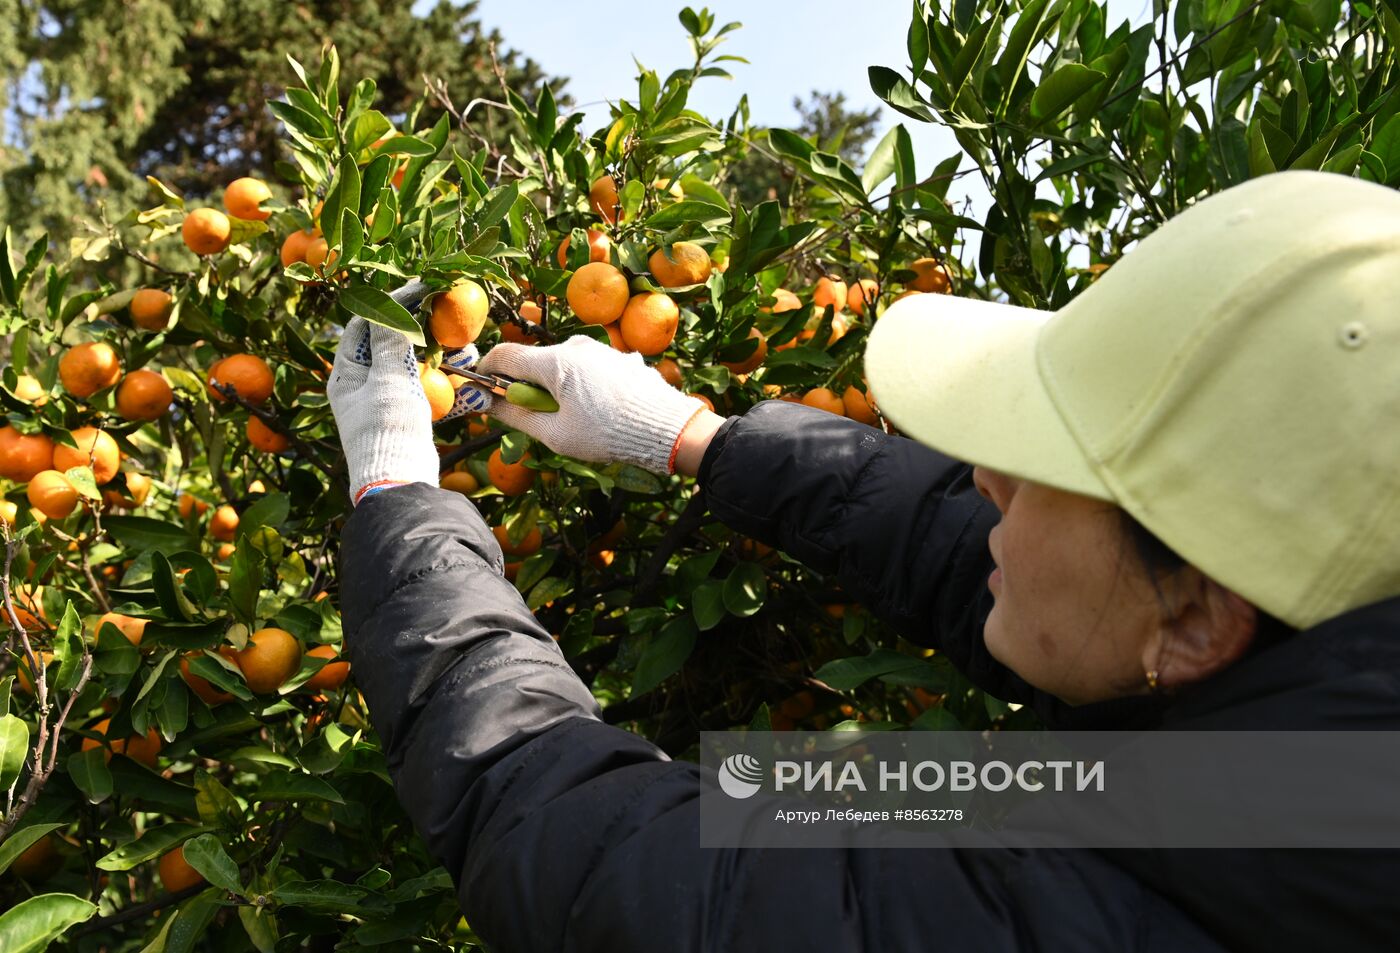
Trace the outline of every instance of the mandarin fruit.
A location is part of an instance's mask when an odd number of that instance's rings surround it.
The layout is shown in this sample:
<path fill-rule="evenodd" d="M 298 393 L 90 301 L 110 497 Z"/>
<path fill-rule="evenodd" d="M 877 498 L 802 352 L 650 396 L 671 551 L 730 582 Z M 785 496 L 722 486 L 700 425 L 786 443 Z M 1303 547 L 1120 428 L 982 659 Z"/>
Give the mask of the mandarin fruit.
<path fill-rule="evenodd" d="M 158 871 L 161 882 L 167 892 L 176 893 L 204 882 L 205 878 L 185 860 L 182 847 L 177 847 L 161 856 L 158 865 Z"/>
<path fill-rule="evenodd" d="M 671 386 L 680 389 L 684 383 L 681 369 L 678 363 L 672 358 L 666 357 L 656 364 L 656 369 Z"/>
<path fill-rule="evenodd" d="M 297 263 L 305 261 L 307 252 L 311 243 L 317 236 L 313 230 L 305 229 L 291 232 L 283 241 L 279 253 L 281 262 L 284 267 Z"/>
<path fill-rule="evenodd" d="M 154 421 L 167 413 L 174 398 L 173 390 L 161 374 L 145 369 L 130 372 L 120 383 L 116 392 L 116 408 L 119 415 L 130 421 Z"/>
<path fill-rule="evenodd" d="M 494 486 L 507 496 L 520 496 L 530 489 L 536 478 L 536 471 L 526 466 L 525 461 L 530 459 L 530 454 L 526 454 L 516 463 L 507 464 L 501 460 L 501 448 L 496 448 L 488 458 L 487 467 L 488 478 Z"/>
<path fill-rule="evenodd" d="M 62 519 L 67 517 L 77 508 L 79 497 L 78 491 L 61 471 L 54 470 L 44 470 L 37 474 L 28 482 L 27 497 L 32 507 L 51 519 Z"/>
<path fill-rule="evenodd" d="M 667 295 L 656 292 L 643 292 L 632 297 L 624 310 L 620 323 L 620 329 L 623 340 L 629 349 L 650 356 L 662 353 L 674 341 L 679 321 L 679 309 L 674 300 Z"/>
<path fill-rule="evenodd" d="M 602 262 L 590 262 L 576 271 L 570 279 L 566 288 L 566 299 L 580 320 L 587 324 L 599 325 L 612 323 L 621 317 L 629 299 L 628 281 L 620 270 L 608 263 Z"/>
<path fill-rule="evenodd" d="M 19 374 L 17 378 L 14 394 L 20 400 L 31 404 L 36 407 L 43 407 L 48 402 L 48 395 L 47 391 L 37 378 L 27 374 Z"/>
<path fill-rule="evenodd" d="M 244 400 L 255 405 L 268 400 L 273 393 L 274 375 L 268 364 L 255 354 L 241 353 L 223 358 L 210 367 L 208 378 L 211 392 L 219 402 L 226 400 L 220 388 L 226 385 L 232 386 L 235 392 Z"/>
<path fill-rule="evenodd" d="M 52 835 L 45 835 L 36 841 L 12 860 L 7 869 L 14 875 L 22 879 L 33 882 L 45 880 L 55 872 L 62 862 Z"/>
<path fill-rule="evenodd" d="M 158 331 L 165 329 L 173 308 L 173 298 L 167 291 L 151 288 L 143 288 L 136 292 L 128 307 L 133 324 L 145 330 Z"/>
<path fill-rule="evenodd" d="M 625 353 L 629 353 L 633 350 L 626 343 L 622 335 L 620 328 L 617 323 L 612 323 L 605 326 L 605 330 L 608 336 L 610 346 L 616 350 Z"/>
<path fill-rule="evenodd" d="M 99 618 L 94 628 L 94 636 L 99 633 L 104 625 L 109 623 L 116 627 L 131 644 L 139 647 L 148 621 L 119 613 L 109 611 Z"/>
<path fill-rule="evenodd" d="M 28 661 L 21 652 L 16 674 L 16 686 L 24 693 L 33 696 L 35 692 L 35 687 Z M 32 614 L 23 609 L 16 608 L 16 613 L 25 629 L 32 634 L 42 630 L 42 623 Z M 39 650 L 35 653 L 41 668 L 47 671 L 53 661 L 54 653 L 50 650 Z"/>
<path fill-rule="evenodd" d="M 223 251 L 228 245 L 231 234 L 231 223 L 225 214 L 215 209 L 201 208 L 187 214 L 182 227 L 182 237 L 186 246 L 197 255 L 212 255 Z"/>
<path fill-rule="evenodd" d="M 66 470 L 76 467 L 92 466 L 95 483 L 100 486 L 110 482 L 117 474 L 121 459 L 120 449 L 110 434 L 92 427 L 82 427 L 70 432 L 77 447 L 69 447 L 61 444 L 55 445 L 53 456 L 54 468 L 58 470 Z"/>
<path fill-rule="evenodd" d="M 666 288 L 673 288 L 705 283 L 709 277 L 713 267 L 709 255 L 698 245 L 684 241 L 673 244 L 669 249 L 663 248 L 652 253 L 648 260 L 649 271 L 659 284 Z"/>
<path fill-rule="evenodd" d="M 761 365 L 767 356 L 767 345 L 765 336 L 756 328 L 750 328 L 748 336 L 749 339 L 757 339 L 757 346 L 750 356 L 741 360 L 730 362 L 720 362 L 734 374 L 746 374 L 751 372 Z"/>
<path fill-rule="evenodd" d="M 64 351 L 59 361 L 59 377 L 64 388 L 75 397 L 85 399 L 98 391 L 115 385 L 121 377 L 121 362 L 115 350 L 109 343 L 99 341 L 76 345 Z"/>
<path fill-rule="evenodd" d="M 235 696 L 220 689 L 207 679 L 192 672 L 189 660 L 203 654 L 196 652 L 186 653 L 181 659 L 179 667 L 182 676 L 189 688 L 210 707 L 232 700 Z M 226 647 L 219 652 L 226 657 L 232 657 L 233 651 L 230 647 Z"/>
<path fill-rule="evenodd" d="M 271 428 L 258 417 L 249 415 L 245 433 L 250 445 L 256 449 L 266 453 L 280 453 L 288 449 L 290 442 L 287 437 Z"/>
<path fill-rule="evenodd" d="M 304 683 L 304 687 L 314 690 L 325 691 L 338 689 L 344 684 L 350 671 L 350 663 L 340 660 L 328 662 Z M 338 659 L 339 652 L 333 645 L 319 645 L 306 653 L 309 658 Z"/>
<path fill-rule="evenodd" d="M 806 405 L 828 411 L 839 416 L 844 416 L 844 406 L 841 397 L 828 388 L 818 387 L 810 390 L 802 396 L 801 402 Z"/>
<path fill-rule="evenodd" d="M 273 692 L 288 680 L 299 668 L 301 657 L 301 648 L 295 637 L 287 631 L 276 628 L 265 628 L 252 634 L 243 650 L 235 653 L 234 658 L 250 688 L 257 693 Z"/>
<path fill-rule="evenodd" d="M 218 507 L 211 518 L 209 526 L 209 530 L 211 537 L 220 542 L 231 542 L 234 538 L 239 522 L 239 516 L 237 512 L 232 506 L 226 504 Z"/>
<path fill-rule="evenodd" d="M 586 230 L 589 250 L 589 262 L 608 262 L 610 258 L 611 241 L 604 232 L 591 228 Z M 568 252 L 571 241 L 571 235 L 564 235 L 556 254 L 556 259 L 561 268 L 567 268 Z"/>
<path fill-rule="evenodd" d="M 440 370 L 420 364 L 419 369 L 420 380 L 431 411 L 431 420 L 435 422 L 443 418 L 452 408 L 456 399 L 455 389 L 445 373 Z"/>
<path fill-rule="evenodd" d="M 618 206 L 619 194 L 615 179 L 609 175 L 604 175 L 597 179 L 590 185 L 589 196 L 590 205 L 594 212 L 609 224 L 615 223 L 622 215 L 621 210 Z"/>
<path fill-rule="evenodd" d="M 186 493 L 179 496 L 177 505 L 179 514 L 183 519 L 188 519 L 191 515 L 197 513 L 201 517 L 209 508 L 209 504 L 196 498 L 190 494 Z"/>
<path fill-rule="evenodd" d="M 479 489 L 478 480 L 471 474 L 464 471 L 454 471 L 441 476 L 439 484 L 441 488 L 459 493 L 465 496 L 475 492 Z"/>
<path fill-rule="evenodd" d="M 772 292 L 775 302 L 771 308 L 759 308 L 763 313 L 781 313 L 801 308 L 801 301 L 797 295 L 787 289 L 779 287 Z"/>
<path fill-rule="evenodd" d="M 907 283 L 908 288 L 926 293 L 948 293 L 951 287 L 949 277 L 940 262 L 936 258 L 926 257 L 918 259 L 911 263 L 910 269 L 916 273 L 915 279 Z"/>
<path fill-rule="evenodd" d="M 847 304 L 851 311 L 863 317 L 866 313 L 867 304 L 874 306 L 879 294 L 879 283 L 872 279 L 860 279 L 859 281 L 851 285 L 847 293 Z"/>
<path fill-rule="evenodd" d="M 433 299 L 429 327 L 436 342 L 447 349 L 458 349 L 474 342 L 482 331 L 487 318 L 490 303 L 487 294 L 480 284 L 471 280 L 463 280 Z"/>
<path fill-rule="evenodd" d="M 845 416 L 849 418 L 871 426 L 879 426 L 879 418 L 869 404 L 868 396 L 858 388 L 850 384 L 842 394 L 842 402 Z"/>
<path fill-rule="evenodd" d="M 223 195 L 223 203 L 229 214 L 235 218 L 252 221 L 264 221 L 270 216 L 271 212 L 260 208 L 261 203 L 273 197 L 271 191 L 264 181 L 250 177 L 241 177 L 230 183 L 226 188 Z"/>
<path fill-rule="evenodd" d="M 846 284 L 842 281 L 824 276 L 818 280 L 813 293 L 813 303 L 816 309 L 823 309 L 830 305 L 837 314 L 846 307 L 848 296 Z"/>
<path fill-rule="evenodd" d="M 492 528 L 492 532 L 501 548 L 504 556 L 527 557 L 539 551 L 542 544 L 542 534 L 538 526 L 531 527 L 518 543 L 511 544 L 506 526 L 497 526 Z"/>
<path fill-rule="evenodd" d="M 42 433 L 29 435 L 20 432 L 12 426 L 0 427 L 0 475 L 17 482 L 29 482 L 37 473 L 53 468 L 54 444 L 50 438 Z"/>

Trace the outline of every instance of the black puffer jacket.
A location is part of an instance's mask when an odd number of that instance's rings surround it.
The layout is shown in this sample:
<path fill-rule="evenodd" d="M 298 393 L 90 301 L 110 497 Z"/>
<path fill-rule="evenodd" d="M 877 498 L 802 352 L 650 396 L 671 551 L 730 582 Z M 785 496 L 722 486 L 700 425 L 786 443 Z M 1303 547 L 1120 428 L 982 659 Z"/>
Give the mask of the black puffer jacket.
<path fill-rule="evenodd" d="M 1400 856 L 1390 851 L 1174 851 L 846 850 L 729 851 L 698 848 L 696 795 L 713 781 L 697 765 L 674 763 L 644 739 L 601 723 L 593 698 L 502 576 L 502 554 L 477 509 L 457 494 L 415 484 L 384 491 L 361 502 L 348 527 L 342 581 L 347 647 L 403 804 L 428 845 L 456 880 L 467 920 L 497 950 L 509 953 L 585 951 L 972 950 L 978 951 L 1381 950 L 1400 944 Z M 699 479 L 712 512 L 731 526 L 838 577 L 844 588 L 916 642 L 939 647 L 983 688 L 1032 705 L 1055 727 L 1104 728 L 1165 724 L 1180 728 L 1400 729 L 1400 600 L 1387 601 L 1334 619 L 1248 658 L 1169 705 L 1150 698 L 1071 709 L 1033 689 L 987 655 L 980 633 L 989 605 L 987 536 L 998 514 L 973 488 L 968 467 L 911 442 L 799 405 L 771 401 L 727 422 L 706 455 Z"/>

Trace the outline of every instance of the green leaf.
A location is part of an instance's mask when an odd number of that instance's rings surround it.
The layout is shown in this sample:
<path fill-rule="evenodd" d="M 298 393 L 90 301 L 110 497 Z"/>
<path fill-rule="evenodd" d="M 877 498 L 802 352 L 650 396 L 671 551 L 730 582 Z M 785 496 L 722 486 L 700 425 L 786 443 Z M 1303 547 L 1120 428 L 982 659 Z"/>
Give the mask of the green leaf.
<path fill-rule="evenodd" d="M 348 151 L 357 153 L 368 147 L 376 140 L 392 129 L 392 123 L 378 110 L 366 110 L 354 118 L 349 125 L 346 137 L 346 146 Z"/>
<path fill-rule="evenodd" d="M 238 909 L 240 920 L 251 942 L 258 953 L 275 953 L 279 932 L 275 916 L 265 908 L 242 904 Z"/>
<path fill-rule="evenodd" d="M 483 230 L 502 222 L 520 197 L 518 184 L 512 182 L 510 185 L 493 190 L 486 196 L 481 210 L 477 218 L 477 227 Z"/>
<path fill-rule="evenodd" d="M 729 210 L 730 206 L 722 193 L 708 182 L 693 174 L 688 174 L 681 178 L 680 183 L 684 194 L 689 198 L 693 198 L 705 203 Z"/>
<path fill-rule="evenodd" d="M 196 806 L 201 822 L 208 828 L 235 831 L 241 831 L 244 818 L 244 810 L 234 795 L 227 788 L 201 768 L 197 768 L 194 781 Z"/>
<path fill-rule="evenodd" d="M 237 764 L 257 765 L 262 764 L 285 768 L 294 771 L 298 766 L 294 760 L 286 756 L 259 745 L 251 745 L 242 747 L 221 756 L 224 761 Z"/>
<path fill-rule="evenodd" d="M 41 953 L 54 940 L 74 925 L 88 920 L 98 909 L 94 904 L 70 894 L 53 893 L 36 896 L 20 902 L 0 916 L 0 949 L 8 953 Z"/>
<path fill-rule="evenodd" d="M 648 645 L 639 659 L 635 670 L 632 691 L 633 695 L 646 694 L 681 669 L 694 648 L 698 634 L 696 625 L 688 616 L 680 616 L 667 623 Z"/>
<path fill-rule="evenodd" d="M 909 81 L 894 70 L 881 66 L 871 66 L 868 71 L 869 81 L 872 89 L 878 97 L 899 112 L 924 122 L 933 122 L 937 119 L 919 96 Z"/>
<path fill-rule="evenodd" d="M 1057 116 L 1106 78 L 1106 74 L 1078 63 L 1068 63 L 1055 70 L 1049 77 L 1043 79 L 1031 99 L 1031 117 L 1037 120 L 1047 120 Z"/>
<path fill-rule="evenodd" d="M 339 302 L 347 311 L 372 323 L 404 333 L 411 343 L 417 346 L 426 346 L 423 331 L 416 319 L 401 305 L 384 292 L 367 285 L 352 285 L 341 292 Z"/>
<path fill-rule="evenodd" d="M 861 182 L 867 194 L 872 193 L 876 187 L 895 174 L 896 164 L 895 148 L 898 131 L 903 125 L 898 125 L 890 130 L 873 149 L 862 173 Z"/>
<path fill-rule="evenodd" d="M 350 263 L 356 261 L 359 257 L 364 245 L 364 231 L 357 212 L 348 208 L 343 210 L 340 234 L 341 253 L 340 260 L 344 263 Z"/>
<path fill-rule="evenodd" d="M 696 623 L 701 631 L 707 631 L 715 627 L 726 616 L 723 595 L 724 583 L 719 580 L 707 579 L 696 586 L 691 595 L 692 612 Z"/>
<path fill-rule="evenodd" d="M 99 746 L 72 754 L 67 761 L 68 774 L 74 783 L 85 796 L 89 802 L 95 804 L 103 801 L 113 793 L 113 778 L 106 761 L 109 752 L 103 747 Z"/>
<path fill-rule="evenodd" d="M 284 493 L 271 493 L 254 502 L 241 516 L 237 530 L 240 535 L 251 534 L 264 527 L 281 528 L 287 520 L 290 510 L 290 497 Z"/>
<path fill-rule="evenodd" d="M 1251 122 L 1248 128 L 1247 135 L 1249 170 L 1251 177 L 1257 177 L 1277 171 L 1269 150 L 1261 123 L 1257 122 Z"/>
<path fill-rule="evenodd" d="M 189 622 L 196 618 L 197 611 L 185 595 L 175 576 L 174 571 L 166 555 L 158 551 L 152 554 L 152 582 L 160 607 L 167 617 L 173 620 Z"/>
<path fill-rule="evenodd" d="M 280 772 L 269 775 L 263 779 L 253 799 L 257 801 L 293 801 L 316 800 L 344 804 L 344 798 L 327 782 L 309 775 L 290 772 Z"/>
<path fill-rule="evenodd" d="M 159 810 L 175 816 L 188 817 L 196 815 L 196 801 L 194 789 L 186 785 L 164 778 L 129 758 L 115 758 L 112 763 L 110 771 L 115 787 L 122 792 L 123 796 L 140 802 L 145 810 Z M 179 740 L 183 743 L 191 736 L 187 735 Z"/>
<path fill-rule="evenodd" d="M 962 730 L 963 726 L 953 714 L 942 706 L 934 706 L 924 711 L 908 726 L 912 729 L 920 730 L 957 731 Z"/>
<path fill-rule="evenodd" d="M 183 854 L 186 861 L 210 883 L 234 893 L 243 893 L 243 888 L 239 878 L 238 866 L 227 853 L 214 835 L 206 833 L 198 836 L 184 845 Z"/>
<path fill-rule="evenodd" d="M 758 564 L 751 562 L 741 562 L 731 572 L 723 584 L 723 600 L 726 610 L 732 614 L 742 617 L 748 617 L 757 613 L 762 607 L 766 598 L 767 580 L 764 571 Z"/>
<path fill-rule="evenodd" d="M 68 826 L 63 823 L 47 823 L 27 826 L 13 832 L 0 846 L 0 874 L 3 874 L 14 860 L 41 839 L 53 831 Z"/>
<path fill-rule="evenodd" d="M 376 158 L 381 155 L 394 154 L 423 158 L 430 158 L 436 155 L 439 149 L 429 142 L 415 136 L 399 135 L 391 138 L 374 149 L 371 155 Z"/>
<path fill-rule="evenodd" d="M 82 497 L 94 500 L 101 500 L 101 495 L 96 485 L 93 470 L 85 465 L 71 468 L 65 471 L 64 475 Z"/>
<path fill-rule="evenodd" d="M 165 854 L 186 840 L 210 830 L 203 826 L 180 822 L 174 822 L 148 830 L 138 838 L 116 848 L 97 860 L 95 865 L 100 869 L 110 871 L 123 871 Z"/>
<path fill-rule="evenodd" d="M 652 214 L 646 221 L 646 227 L 653 229 L 668 229 L 677 227 L 688 222 L 695 222 L 703 226 L 710 226 L 728 223 L 732 217 L 729 208 L 701 201 L 686 199 L 667 206 Z"/>
<path fill-rule="evenodd" d="M 8 714 L 0 718 L 0 790 L 7 790 L 19 777 L 28 754 L 29 736 L 29 725 L 15 714 Z"/>
<path fill-rule="evenodd" d="M 326 196 L 321 212 L 320 221 L 327 243 L 332 246 L 340 245 L 342 210 L 357 210 L 360 202 L 360 190 L 361 180 L 359 168 L 352 155 L 347 154 L 342 158 L 333 184 Z"/>
<path fill-rule="evenodd" d="M 179 907 L 165 937 L 162 953 L 192 953 L 198 940 L 202 938 L 221 906 L 218 890 L 212 888 L 186 900 Z"/>
<path fill-rule="evenodd" d="M 606 472 L 613 478 L 617 486 L 624 490 L 645 495 L 655 495 L 664 491 L 665 486 L 658 476 L 642 468 L 627 463 L 607 468 Z"/>
<path fill-rule="evenodd" d="M 134 516 L 111 516 L 103 518 L 103 527 L 120 543 L 137 551 L 156 550 L 167 554 L 183 550 L 198 550 L 198 543 L 183 526 L 146 517 Z"/>
<path fill-rule="evenodd" d="M 996 115 L 1004 117 L 1016 86 L 1024 70 L 1032 46 L 1042 38 L 1058 16 L 1047 19 L 1045 15 L 1049 4 L 1047 0 L 1031 0 L 1020 11 L 1009 36 L 1004 50 L 997 62 L 996 67 L 1002 92 L 1002 100 Z"/>
<path fill-rule="evenodd" d="M 366 888 L 330 880 L 303 881 L 284 882 L 271 892 L 271 896 L 282 904 L 299 907 L 316 912 L 335 914 L 356 913 L 359 909 L 359 903 L 370 894 Z"/>
<path fill-rule="evenodd" d="M 808 166 L 812 155 L 816 151 L 816 147 L 800 136 L 788 130 L 780 128 L 771 128 L 767 134 L 770 145 L 779 153 L 795 160 L 804 168 Z"/>
<path fill-rule="evenodd" d="M 261 587 L 264 564 L 263 557 L 253 545 L 247 536 L 237 537 L 235 552 L 230 564 L 228 580 L 230 606 L 242 623 L 251 627 L 256 623 L 256 608 Z"/>
<path fill-rule="evenodd" d="M 824 665 L 814 673 L 814 677 L 839 691 L 853 690 L 873 678 L 880 678 L 896 684 L 915 685 L 936 689 L 946 685 L 947 679 L 941 670 L 928 661 L 884 648 L 877 648 L 867 656 L 838 659 Z"/>
<path fill-rule="evenodd" d="M 56 689 L 63 691 L 71 690 L 76 684 L 86 648 L 83 636 L 83 624 L 71 600 L 68 600 L 54 639 L 54 659 L 59 665 L 53 684 Z"/>
<path fill-rule="evenodd" d="M 325 129 L 317 117 L 291 104 L 278 101 L 271 101 L 266 104 L 270 111 L 290 129 L 295 131 L 314 142 L 329 142 L 332 134 L 329 130 Z"/>
<path fill-rule="evenodd" d="M 530 592 L 526 602 L 527 607 L 532 611 L 536 611 L 547 603 L 552 602 L 573 591 L 574 585 L 569 579 L 560 577 L 547 577 L 539 582 Z"/>

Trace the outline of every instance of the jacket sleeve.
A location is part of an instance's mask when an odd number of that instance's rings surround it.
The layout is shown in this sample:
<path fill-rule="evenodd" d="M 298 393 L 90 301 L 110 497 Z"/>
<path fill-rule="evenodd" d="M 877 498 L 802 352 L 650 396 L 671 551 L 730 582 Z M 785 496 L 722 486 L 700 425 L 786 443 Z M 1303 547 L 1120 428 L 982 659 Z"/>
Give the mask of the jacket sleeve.
<path fill-rule="evenodd" d="M 698 476 L 710 512 L 733 529 L 778 548 L 816 570 L 836 575 L 843 589 L 915 644 L 937 648 L 977 686 L 1004 700 L 1029 705 L 1049 728 L 1074 729 L 1147 727 L 1157 721 L 1164 703 L 1159 697 L 1133 696 L 1074 707 L 1037 689 L 989 654 L 982 633 L 994 600 L 985 583 L 993 567 L 987 537 L 1000 518 L 999 511 L 976 490 L 971 466 L 915 442 L 812 407 L 770 400 L 725 423 L 705 453 Z"/>
<path fill-rule="evenodd" d="M 422 484 L 388 489 L 361 502 L 346 528 L 341 579 L 346 652 L 379 734 L 399 799 L 430 851 L 452 874 L 464 913 L 475 930 L 500 953 L 541 953 L 808 949 L 877 950 L 912 948 L 941 939 L 951 947 L 1003 951 L 1055 948 L 1022 944 L 1028 935 L 1051 943 L 1064 928 L 1104 935 L 1106 949 L 1131 949 L 1141 906 L 1122 897 L 1123 880 L 1093 861 L 1042 850 L 1029 857 L 1002 850 L 729 850 L 701 848 L 698 801 L 703 790 L 715 790 L 714 772 L 670 760 L 647 740 L 599 721 L 594 701 L 502 574 L 502 554 L 476 508 L 462 496 Z M 1068 905 L 1085 914 L 1066 918 Z"/>
<path fill-rule="evenodd" d="M 914 643 L 937 648 L 977 685 L 1009 701 L 1032 702 L 1033 689 L 988 653 L 981 633 L 993 601 L 985 582 L 993 568 L 986 537 L 999 518 L 996 508 L 982 497 L 972 482 L 971 467 L 922 445 L 818 409 L 787 402 L 769 401 L 726 423 L 707 451 L 698 475 L 710 512 L 735 530 L 777 547 L 815 570 L 836 576 L 844 590 Z"/>

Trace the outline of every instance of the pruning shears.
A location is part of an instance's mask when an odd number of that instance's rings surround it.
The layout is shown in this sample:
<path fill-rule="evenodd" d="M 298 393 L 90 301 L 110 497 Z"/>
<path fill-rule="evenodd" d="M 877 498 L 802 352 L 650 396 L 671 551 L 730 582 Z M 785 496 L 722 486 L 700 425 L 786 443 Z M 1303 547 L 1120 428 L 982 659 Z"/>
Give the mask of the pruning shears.
<path fill-rule="evenodd" d="M 513 379 L 503 375 L 485 374 L 471 370 L 461 369 L 443 362 L 438 369 L 442 372 L 464 378 L 481 388 L 503 398 L 508 402 L 528 409 L 543 412 L 555 412 L 559 410 L 558 402 L 545 390 L 537 385 Z"/>
<path fill-rule="evenodd" d="M 501 375 L 487 374 L 455 367 L 443 362 L 438 369 L 443 372 L 463 378 L 512 404 L 536 411 L 550 413 L 559 411 L 559 405 L 550 393 L 537 385 Z M 392 299 L 411 313 L 415 313 L 430 290 L 421 280 L 415 278 L 389 295 Z"/>

